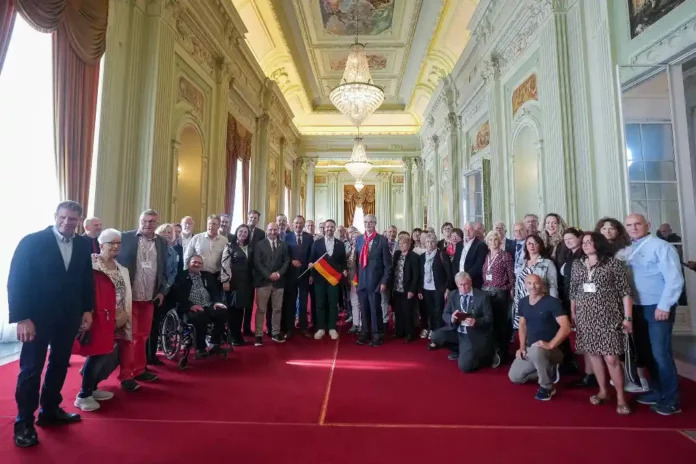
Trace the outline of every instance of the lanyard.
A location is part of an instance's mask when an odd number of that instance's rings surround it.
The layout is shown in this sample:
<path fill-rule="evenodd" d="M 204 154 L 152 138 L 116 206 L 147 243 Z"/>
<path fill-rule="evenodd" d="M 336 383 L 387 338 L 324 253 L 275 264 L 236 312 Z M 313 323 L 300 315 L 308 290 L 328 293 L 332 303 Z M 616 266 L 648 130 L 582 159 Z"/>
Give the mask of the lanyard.
<path fill-rule="evenodd" d="M 599 265 L 599 261 L 592 270 L 590 267 L 589 261 L 589 257 L 586 261 L 585 259 L 585 266 L 587 270 L 588 274 L 588 282 L 592 282 L 593 275 L 596 270 L 598 265 Z"/>
<path fill-rule="evenodd" d="M 651 235 L 648 235 L 632 252 L 626 261 L 630 263 L 635 254 L 650 240 L 653 238 Z"/>
<path fill-rule="evenodd" d="M 500 253 L 499 251 L 498 255 L 497 253 L 491 262 L 490 257 L 490 253 L 487 259 L 488 264 L 487 269 L 487 274 L 490 274 L 492 265 L 494 264 L 498 257 Z"/>

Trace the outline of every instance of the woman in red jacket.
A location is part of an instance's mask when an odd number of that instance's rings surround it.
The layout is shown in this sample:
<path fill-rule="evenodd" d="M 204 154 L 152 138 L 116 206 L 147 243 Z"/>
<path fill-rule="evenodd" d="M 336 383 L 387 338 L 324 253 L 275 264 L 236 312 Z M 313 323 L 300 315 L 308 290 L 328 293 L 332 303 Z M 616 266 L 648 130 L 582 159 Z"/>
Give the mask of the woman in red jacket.
<path fill-rule="evenodd" d="M 93 411 L 100 408 L 99 402 L 113 398 L 113 393 L 97 389 L 98 383 L 108 377 L 118 364 L 119 352 L 117 340 L 122 344 L 129 344 L 132 339 L 131 319 L 132 297 L 128 270 L 113 259 L 118 255 L 121 245 L 121 233 L 114 229 L 107 229 L 102 232 L 98 239 L 101 252 L 92 256 L 95 290 L 95 302 L 92 325 L 89 331 L 82 335 L 73 351 L 87 357 L 83 369 L 83 379 L 81 387 L 74 404 L 84 411 Z M 121 366 L 128 366 L 127 360 L 122 359 Z M 129 350 L 121 348 L 122 357 Z"/>

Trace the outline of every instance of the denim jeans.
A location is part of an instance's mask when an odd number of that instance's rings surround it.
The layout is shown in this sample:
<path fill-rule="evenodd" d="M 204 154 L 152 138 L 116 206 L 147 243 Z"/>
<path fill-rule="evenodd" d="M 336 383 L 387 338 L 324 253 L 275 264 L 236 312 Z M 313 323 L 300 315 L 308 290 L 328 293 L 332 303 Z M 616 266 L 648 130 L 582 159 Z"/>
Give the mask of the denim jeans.
<path fill-rule="evenodd" d="M 655 315 L 656 305 L 635 305 L 634 310 L 634 327 L 636 334 L 636 343 L 642 347 L 637 350 L 644 353 L 644 360 L 650 374 L 649 386 L 651 390 L 659 396 L 659 403 L 671 406 L 677 406 L 680 402 L 678 385 L 679 381 L 676 366 L 673 359 L 672 342 L 672 332 L 675 318 L 676 306 L 671 308 L 668 320 L 664 321 L 655 321 Z"/>

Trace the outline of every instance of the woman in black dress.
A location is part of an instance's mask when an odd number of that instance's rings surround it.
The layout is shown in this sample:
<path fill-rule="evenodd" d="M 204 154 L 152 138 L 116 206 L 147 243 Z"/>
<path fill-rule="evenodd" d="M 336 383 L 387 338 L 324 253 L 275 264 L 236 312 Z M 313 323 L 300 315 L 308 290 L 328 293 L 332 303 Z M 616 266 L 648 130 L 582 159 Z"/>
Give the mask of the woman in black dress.
<path fill-rule="evenodd" d="M 242 346 L 247 344 L 242 334 L 242 325 L 244 329 L 244 335 L 249 336 L 253 335 L 250 327 L 253 310 L 254 290 L 252 283 L 252 248 L 249 243 L 250 237 L 250 232 L 247 225 L 242 224 L 236 230 L 235 234 L 236 240 L 228 242 L 223 252 L 221 278 L 224 290 L 229 293 L 233 293 L 233 302 L 228 309 L 228 325 L 231 339 L 230 343 L 234 346 Z"/>

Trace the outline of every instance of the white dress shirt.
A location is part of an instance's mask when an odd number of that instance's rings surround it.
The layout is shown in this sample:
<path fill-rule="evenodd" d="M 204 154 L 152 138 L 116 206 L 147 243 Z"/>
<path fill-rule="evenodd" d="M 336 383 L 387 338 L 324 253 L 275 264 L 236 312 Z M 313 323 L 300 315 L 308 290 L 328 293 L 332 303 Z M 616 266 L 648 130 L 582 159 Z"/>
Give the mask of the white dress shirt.
<path fill-rule="evenodd" d="M 469 251 L 473 242 L 473 240 L 467 242 L 466 239 L 463 243 L 463 248 L 460 260 L 459 267 L 459 271 L 464 273 L 465 269 L 465 261 Z"/>
<path fill-rule="evenodd" d="M 334 251 L 335 238 L 331 238 L 325 237 L 325 243 L 328 256 L 332 256 Z"/>
<path fill-rule="evenodd" d="M 72 254 L 73 248 L 73 236 L 69 237 L 69 238 L 62 235 L 58 230 L 56 226 L 53 226 L 53 232 L 56 238 L 57 242 L 64 264 L 66 272 L 68 268 L 71 261 Z"/>

